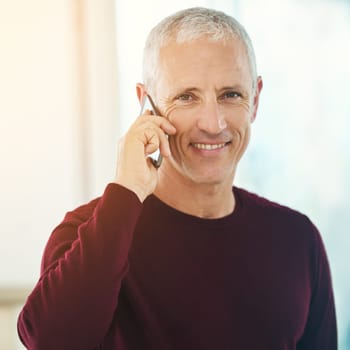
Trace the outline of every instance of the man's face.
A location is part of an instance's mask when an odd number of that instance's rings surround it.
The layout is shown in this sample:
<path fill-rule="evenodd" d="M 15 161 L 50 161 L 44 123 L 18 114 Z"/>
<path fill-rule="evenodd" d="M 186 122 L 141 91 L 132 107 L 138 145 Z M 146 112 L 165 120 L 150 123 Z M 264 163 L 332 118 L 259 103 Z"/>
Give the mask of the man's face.
<path fill-rule="evenodd" d="M 204 38 L 192 42 L 180 44 L 172 43 L 162 49 L 160 53 L 160 61 L 159 74 L 155 89 L 156 93 L 154 97 L 161 112 L 177 129 L 176 135 L 169 137 L 172 156 L 164 160 L 161 168 L 169 176 L 188 184 L 225 184 L 231 186 L 237 164 L 245 150 L 250 136 L 250 126 L 255 117 L 258 101 L 258 97 L 262 86 L 261 79 L 257 84 L 257 90 L 253 91 L 253 85 L 248 62 L 244 47 L 238 40 L 224 44 L 211 42 Z"/>

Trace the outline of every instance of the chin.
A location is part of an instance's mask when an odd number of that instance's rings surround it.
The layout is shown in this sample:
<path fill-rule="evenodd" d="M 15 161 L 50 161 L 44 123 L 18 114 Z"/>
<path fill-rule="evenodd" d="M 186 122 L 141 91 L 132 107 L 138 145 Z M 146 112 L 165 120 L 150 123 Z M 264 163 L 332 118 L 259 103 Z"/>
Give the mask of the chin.
<path fill-rule="evenodd" d="M 225 169 L 221 168 L 214 171 L 210 168 L 207 172 L 203 171 L 197 172 L 191 172 L 193 173 L 189 175 L 191 179 L 194 184 L 203 185 L 209 185 L 214 186 L 219 185 L 230 184 L 230 187 L 233 182 L 233 177 L 234 171 L 231 170 L 233 169 L 227 169 L 225 172 Z"/>
<path fill-rule="evenodd" d="M 177 174 L 176 177 L 181 178 L 186 183 L 191 186 L 200 185 L 213 185 L 211 186 L 219 185 L 228 184 L 232 185 L 236 167 L 236 163 L 232 158 L 228 164 L 228 162 L 208 163 L 205 164 L 200 162 L 185 162 L 187 161 L 179 162 L 167 162 L 167 169 L 169 173 Z"/>

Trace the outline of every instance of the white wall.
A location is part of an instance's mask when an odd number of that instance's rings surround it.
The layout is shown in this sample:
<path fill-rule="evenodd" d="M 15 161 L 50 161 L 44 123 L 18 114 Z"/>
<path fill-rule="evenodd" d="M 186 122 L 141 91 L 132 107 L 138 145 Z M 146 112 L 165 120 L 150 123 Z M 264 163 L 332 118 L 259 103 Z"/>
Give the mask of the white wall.
<path fill-rule="evenodd" d="M 0 213 L 1 217 L 0 236 L 0 286 L 33 285 L 38 277 L 42 251 L 50 233 L 67 211 L 101 192 L 105 184 L 112 179 L 114 170 L 115 144 L 118 137 L 117 126 L 117 95 L 114 28 L 114 1 L 101 1 L 37 0 L 27 1 L 14 0 L 0 3 L 0 100 Z"/>
<path fill-rule="evenodd" d="M 0 284 L 33 283 L 37 276 L 40 256 L 43 248 L 44 240 L 66 204 L 76 201 L 81 195 L 81 187 L 76 181 L 79 170 L 78 155 L 73 139 L 78 136 L 77 129 L 78 113 L 76 78 L 73 73 L 73 66 L 76 62 L 72 32 L 72 17 L 64 2 L 33 1 L 27 2 L 15 0 L 5 4 L 1 2 L 0 15 L 1 28 L 0 33 L 1 56 L 0 65 L 0 113 L 1 121 L 0 136 L 1 174 L 0 189 L 1 193 L 0 262 Z"/>
<path fill-rule="evenodd" d="M 99 194 L 114 175 L 116 141 L 119 136 L 118 128 L 114 4 L 114 0 L 34 0 L 28 1 L 13 0 L 0 2 L 0 229 L 0 348 L 8 350 L 23 349 L 16 334 L 16 322 L 18 313 L 25 298 L 39 277 L 40 261 L 44 247 L 53 228 L 60 222 L 67 211 Z"/>

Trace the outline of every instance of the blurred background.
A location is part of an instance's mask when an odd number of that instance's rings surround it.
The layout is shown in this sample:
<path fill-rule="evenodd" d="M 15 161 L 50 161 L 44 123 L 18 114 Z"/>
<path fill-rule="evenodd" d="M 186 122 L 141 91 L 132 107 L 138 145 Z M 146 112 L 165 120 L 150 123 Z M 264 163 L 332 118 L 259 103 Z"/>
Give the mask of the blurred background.
<path fill-rule="evenodd" d="M 171 2 L 156 0 L 149 2 L 138 0 L 51 0 L 11 1 L 0 0 L 0 245 L 0 350 L 23 349 L 17 337 L 16 320 L 22 304 L 39 277 L 41 255 L 51 232 L 67 211 L 101 194 L 114 175 L 117 141 L 140 112 L 134 85 L 141 80 L 141 55 L 147 32 L 163 17 L 184 7 L 205 6 L 220 9 L 236 17 L 248 30 L 255 46 L 259 74 L 263 76 L 264 85 L 257 119 L 253 126 L 252 142 L 240 166 L 235 184 L 306 213 L 320 230 L 327 249 L 331 267 L 337 308 L 340 350 L 350 350 L 350 260 L 348 256 L 350 245 L 350 175 L 350 100 L 348 87 L 350 79 L 350 0 L 179 0 Z"/>

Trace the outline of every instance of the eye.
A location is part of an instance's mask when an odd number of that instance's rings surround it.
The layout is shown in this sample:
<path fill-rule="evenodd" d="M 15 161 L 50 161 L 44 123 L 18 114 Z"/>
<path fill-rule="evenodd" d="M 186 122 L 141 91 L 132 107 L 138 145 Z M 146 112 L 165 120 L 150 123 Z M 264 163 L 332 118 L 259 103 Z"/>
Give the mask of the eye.
<path fill-rule="evenodd" d="M 228 91 L 224 93 L 221 97 L 223 99 L 237 99 L 242 97 L 242 94 L 236 91 Z"/>
<path fill-rule="evenodd" d="M 178 96 L 177 97 L 176 99 L 180 101 L 188 102 L 193 100 L 193 96 L 190 94 L 182 94 Z"/>

